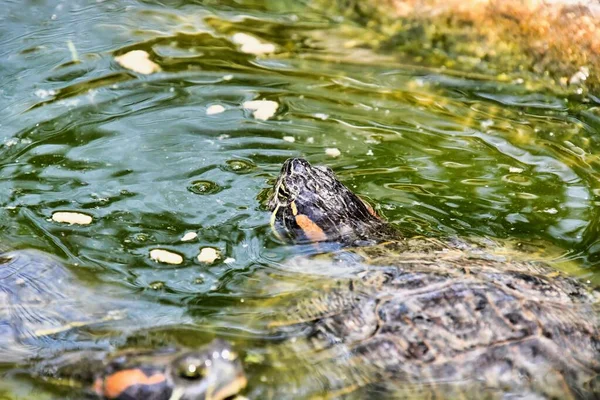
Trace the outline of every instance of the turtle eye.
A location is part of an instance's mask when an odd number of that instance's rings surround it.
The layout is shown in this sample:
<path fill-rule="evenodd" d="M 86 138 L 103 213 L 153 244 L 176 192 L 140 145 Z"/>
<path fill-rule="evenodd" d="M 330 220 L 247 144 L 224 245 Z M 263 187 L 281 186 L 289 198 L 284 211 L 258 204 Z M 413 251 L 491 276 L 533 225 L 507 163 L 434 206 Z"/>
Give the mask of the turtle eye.
<path fill-rule="evenodd" d="M 178 375 L 182 378 L 189 380 L 195 380 L 202 379 L 208 374 L 208 369 L 205 363 L 198 360 L 183 360 L 178 366 L 177 371 Z"/>

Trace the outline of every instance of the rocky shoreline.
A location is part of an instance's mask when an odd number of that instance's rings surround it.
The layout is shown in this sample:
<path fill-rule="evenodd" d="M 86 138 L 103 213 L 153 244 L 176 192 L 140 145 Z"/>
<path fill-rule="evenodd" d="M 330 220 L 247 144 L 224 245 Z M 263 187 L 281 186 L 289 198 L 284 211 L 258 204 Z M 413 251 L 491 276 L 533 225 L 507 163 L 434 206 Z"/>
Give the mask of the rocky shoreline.
<path fill-rule="evenodd" d="M 522 72 L 550 79 L 561 87 L 576 87 L 580 93 L 590 91 L 598 93 L 600 84 L 600 0 L 490 0 L 384 0 L 379 2 L 346 4 L 346 16 L 357 19 L 369 26 L 383 31 L 391 38 L 386 47 L 391 46 L 434 65 L 478 72 L 513 75 Z M 411 41 L 417 41 L 421 46 L 406 46 Z"/>

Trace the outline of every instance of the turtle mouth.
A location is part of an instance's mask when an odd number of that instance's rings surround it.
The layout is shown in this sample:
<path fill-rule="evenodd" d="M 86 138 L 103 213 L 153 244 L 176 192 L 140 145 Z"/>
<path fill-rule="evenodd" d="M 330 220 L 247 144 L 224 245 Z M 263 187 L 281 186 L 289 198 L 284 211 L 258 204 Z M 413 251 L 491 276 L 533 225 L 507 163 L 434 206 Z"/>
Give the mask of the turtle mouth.
<path fill-rule="evenodd" d="M 278 180 L 278 181 L 274 187 L 273 192 L 269 200 L 268 204 L 270 211 L 274 211 L 279 207 L 285 207 L 289 205 L 293 200 L 291 195 L 288 191 L 285 185 L 283 177 Z"/>
<path fill-rule="evenodd" d="M 268 207 L 271 212 L 270 221 L 271 230 L 278 239 L 284 242 L 290 241 L 284 238 L 289 235 L 289 230 L 293 228 L 286 225 L 287 219 L 286 216 L 289 214 L 294 216 L 297 212 L 295 201 L 297 197 L 297 193 L 289 188 L 285 182 L 292 182 L 289 184 L 293 185 L 294 163 L 298 159 L 289 159 L 284 162 L 278 178 L 273 187 L 273 191 L 268 201 Z"/>
<path fill-rule="evenodd" d="M 279 240 L 285 241 L 282 235 L 285 231 L 285 227 L 281 223 L 281 214 L 294 202 L 285 188 L 285 184 L 283 182 L 283 177 L 281 177 L 276 184 L 268 204 L 271 211 L 270 222 L 270 226 L 273 233 Z"/>
<path fill-rule="evenodd" d="M 295 196 L 291 192 L 286 185 L 286 181 L 292 178 L 294 171 L 294 163 L 298 159 L 287 159 L 284 163 L 276 183 L 273 188 L 273 192 L 268 202 L 269 211 L 276 211 L 278 207 L 287 207 L 295 200 Z"/>

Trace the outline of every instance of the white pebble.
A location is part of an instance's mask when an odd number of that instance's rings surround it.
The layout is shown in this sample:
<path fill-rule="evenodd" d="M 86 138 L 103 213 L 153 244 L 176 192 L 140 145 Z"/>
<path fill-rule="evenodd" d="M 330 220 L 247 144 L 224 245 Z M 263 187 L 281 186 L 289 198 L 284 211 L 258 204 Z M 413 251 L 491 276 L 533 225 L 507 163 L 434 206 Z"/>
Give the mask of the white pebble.
<path fill-rule="evenodd" d="M 326 147 L 325 152 L 328 156 L 335 157 L 337 157 L 341 155 L 341 153 L 339 149 L 335 148 L 327 148 Z"/>
<path fill-rule="evenodd" d="M 202 248 L 197 258 L 199 262 L 210 264 L 217 260 L 219 257 L 220 259 L 220 254 L 218 250 L 213 248 L 207 247 L 203 248 Z"/>
<path fill-rule="evenodd" d="M 295 142 L 295 138 L 292 136 L 285 136 L 284 135 L 283 140 L 288 142 L 293 143 Z"/>
<path fill-rule="evenodd" d="M 183 263 L 183 257 L 179 254 L 162 249 L 152 249 L 150 252 L 150 258 L 155 261 L 168 264 L 178 265 Z"/>
<path fill-rule="evenodd" d="M 206 110 L 206 115 L 212 115 L 219 114 L 225 111 L 225 107 L 221 106 L 223 105 L 213 105 L 209 106 Z"/>
<path fill-rule="evenodd" d="M 482 121 L 481 120 L 480 126 L 485 129 L 490 127 L 494 125 L 494 121 L 490 119 Z"/>
<path fill-rule="evenodd" d="M 234 43 L 240 45 L 240 50 L 245 53 L 249 54 L 260 55 L 265 54 L 274 53 L 276 49 L 274 44 L 262 42 L 256 38 L 250 35 L 243 33 L 237 33 L 233 35 L 232 39 Z"/>
<path fill-rule="evenodd" d="M 253 110 L 253 114 L 254 118 L 261 120 L 266 120 L 270 118 L 274 115 L 278 108 L 278 103 L 274 101 L 266 100 L 255 100 L 253 101 L 247 101 L 243 103 L 243 108 Z"/>
<path fill-rule="evenodd" d="M 115 61 L 123 67 L 142 74 L 149 74 L 160 71 L 160 67 L 155 63 L 149 59 L 149 55 L 146 51 L 140 50 L 135 50 L 124 54 L 120 56 L 115 57 Z"/>
<path fill-rule="evenodd" d="M 47 98 L 55 95 L 56 93 L 56 91 L 51 89 L 52 90 L 39 89 L 34 92 L 36 96 L 42 99 L 46 99 Z"/>
<path fill-rule="evenodd" d="M 63 223 L 85 225 L 89 225 L 92 221 L 92 217 L 86 214 L 75 212 L 55 212 L 52 216 L 52 221 Z"/>
<path fill-rule="evenodd" d="M 181 241 L 190 241 L 196 239 L 198 235 L 197 234 L 196 232 L 187 232 L 181 239 Z"/>

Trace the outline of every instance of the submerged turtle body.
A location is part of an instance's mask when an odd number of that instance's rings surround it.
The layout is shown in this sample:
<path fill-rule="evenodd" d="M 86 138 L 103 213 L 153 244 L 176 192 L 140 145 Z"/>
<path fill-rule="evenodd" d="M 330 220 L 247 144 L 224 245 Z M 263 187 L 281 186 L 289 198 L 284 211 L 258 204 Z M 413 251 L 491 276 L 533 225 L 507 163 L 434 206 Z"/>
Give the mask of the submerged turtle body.
<path fill-rule="evenodd" d="M 85 286 L 57 259 L 41 252 L 29 250 L 0 253 L 0 295 L 2 299 L 0 315 L 0 368 L 7 371 L 0 375 L 10 376 L 13 367 L 29 368 L 34 375 L 77 383 L 85 393 L 101 398 L 124 400 L 141 399 L 166 400 L 172 398 L 184 400 L 221 399 L 235 394 L 247 384 L 239 358 L 224 341 L 215 341 L 197 350 L 160 349 L 149 351 L 127 351 L 109 352 L 113 345 L 105 333 L 113 331 L 112 339 L 122 340 L 126 336 L 147 328 L 169 323 L 186 321 L 181 311 L 176 308 L 139 301 L 122 300 L 107 296 Z M 100 336 L 94 334 L 94 329 L 104 329 L 104 334 Z"/>
<path fill-rule="evenodd" d="M 287 267 L 315 275 L 315 282 L 306 295 L 292 301 L 292 305 L 285 308 L 287 317 L 278 323 L 297 337 L 289 347 L 314 370 L 311 382 L 297 383 L 298 393 L 348 393 L 359 389 L 395 397 L 456 398 L 600 398 L 600 332 L 599 295 L 579 281 L 559 272 L 543 262 L 525 261 L 497 254 L 493 250 L 460 241 L 446 242 L 424 238 L 403 238 L 338 181 L 329 169 L 311 166 L 306 160 L 292 159 L 285 163 L 271 199 L 274 227 L 280 234 L 296 240 L 334 242 L 349 246 L 326 257 L 298 258 Z M 327 277 L 327 270 L 334 271 L 336 276 Z M 316 243 L 324 249 L 328 245 Z"/>

